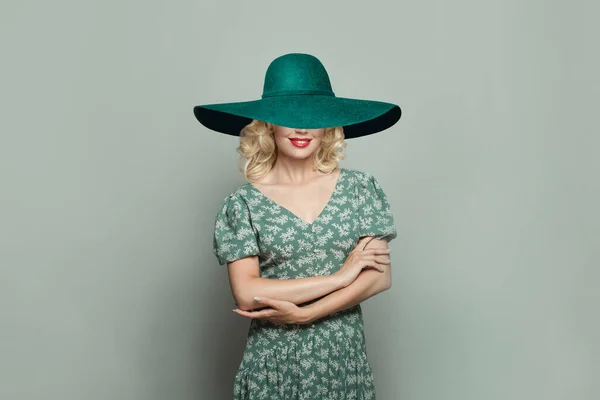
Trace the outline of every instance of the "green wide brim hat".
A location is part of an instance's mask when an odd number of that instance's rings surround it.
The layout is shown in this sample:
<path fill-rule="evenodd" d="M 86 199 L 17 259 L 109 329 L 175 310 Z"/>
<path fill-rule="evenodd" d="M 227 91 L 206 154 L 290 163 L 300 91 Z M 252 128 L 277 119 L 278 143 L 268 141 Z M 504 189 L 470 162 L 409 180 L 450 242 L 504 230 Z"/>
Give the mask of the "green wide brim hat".
<path fill-rule="evenodd" d="M 312 55 L 300 53 L 291 53 L 279 57 L 272 61 L 267 70 L 261 99 L 248 101 L 200 105 L 194 107 L 194 114 L 198 121 L 209 129 L 229 135 L 240 136 L 242 129 L 254 119 L 290 128 L 318 129 L 343 126 L 346 139 L 369 135 L 385 130 L 395 124 L 401 118 L 401 110 L 398 105 L 380 101 L 337 97 L 333 92 L 328 74 L 321 62 Z"/>

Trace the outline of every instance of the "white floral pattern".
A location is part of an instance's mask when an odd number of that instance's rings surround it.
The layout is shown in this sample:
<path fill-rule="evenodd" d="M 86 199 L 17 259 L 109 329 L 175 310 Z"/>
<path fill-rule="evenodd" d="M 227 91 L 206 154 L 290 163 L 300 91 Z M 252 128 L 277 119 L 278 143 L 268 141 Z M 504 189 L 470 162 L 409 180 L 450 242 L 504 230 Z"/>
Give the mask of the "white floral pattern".
<path fill-rule="evenodd" d="M 371 174 L 353 169 L 341 168 L 334 191 L 322 212 L 313 223 L 306 222 L 284 207 L 270 199 L 250 183 L 246 183 L 225 198 L 216 217 L 213 242 L 213 251 L 220 265 L 252 255 L 259 255 L 260 277 L 274 279 L 293 279 L 306 277 L 330 275 L 339 269 L 361 236 L 375 236 L 389 241 L 397 237 L 394 219 L 388 200 L 379 182 Z M 275 325 L 263 319 L 251 319 L 245 350 L 234 381 L 233 400 L 287 400 L 291 399 L 310 400 L 371 400 L 376 398 L 373 373 L 367 358 L 361 304 L 322 318 L 311 324 Z"/>

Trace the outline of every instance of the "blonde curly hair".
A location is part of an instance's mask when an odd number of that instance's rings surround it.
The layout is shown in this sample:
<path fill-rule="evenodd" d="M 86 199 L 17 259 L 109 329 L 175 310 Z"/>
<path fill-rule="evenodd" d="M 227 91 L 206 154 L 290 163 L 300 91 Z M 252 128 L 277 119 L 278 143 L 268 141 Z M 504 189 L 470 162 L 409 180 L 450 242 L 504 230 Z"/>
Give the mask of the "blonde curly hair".
<path fill-rule="evenodd" d="M 274 166 L 277 159 L 277 148 L 274 137 L 274 128 L 271 123 L 254 120 L 242 129 L 240 136 L 240 144 L 237 150 L 240 155 L 239 168 L 248 182 L 255 182 L 261 180 Z M 337 168 L 339 162 L 345 158 L 343 151 L 346 147 L 345 137 L 342 127 L 326 128 L 319 148 L 314 152 L 313 163 L 315 170 L 323 174 L 328 174 Z"/>

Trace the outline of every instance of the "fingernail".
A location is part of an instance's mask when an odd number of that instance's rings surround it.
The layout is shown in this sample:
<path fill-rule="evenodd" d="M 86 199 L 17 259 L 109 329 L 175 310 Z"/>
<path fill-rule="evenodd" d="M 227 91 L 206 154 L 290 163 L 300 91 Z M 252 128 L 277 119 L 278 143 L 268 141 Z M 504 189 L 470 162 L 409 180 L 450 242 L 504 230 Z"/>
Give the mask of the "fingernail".
<path fill-rule="evenodd" d="M 261 300 L 261 298 L 257 296 L 256 297 L 255 295 L 254 300 L 259 301 Z"/>

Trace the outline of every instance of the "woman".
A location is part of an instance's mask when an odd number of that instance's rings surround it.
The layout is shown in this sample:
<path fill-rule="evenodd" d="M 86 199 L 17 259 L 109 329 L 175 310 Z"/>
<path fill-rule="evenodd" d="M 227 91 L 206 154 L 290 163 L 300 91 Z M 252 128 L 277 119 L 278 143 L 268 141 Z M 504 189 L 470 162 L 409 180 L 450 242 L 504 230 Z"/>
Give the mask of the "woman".
<path fill-rule="evenodd" d="M 374 377 L 367 357 L 361 302 L 391 287 L 391 265 L 388 242 L 396 237 L 394 219 L 386 195 L 377 180 L 367 172 L 339 167 L 338 162 L 343 159 L 344 140 L 372 134 L 388 128 L 399 120 L 401 112 L 397 104 L 336 97 L 331 89 L 329 77 L 321 62 L 310 54 L 292 53 L 276 58 L 266 71 L 262 100 L 195 106 L 194 113 L 199 122 L 215 131 L 240 137 L 240 153 L 245 162 L 243 169 L 247 182 L 224 199 L 215 220 L 213 248 L 220 265 L 227 264 L 232 291 L 238 307 L 232 311 L 251 319 L 246 347 L 235 378 L 233 400 L 262 399 L 375 399 Z"/>

